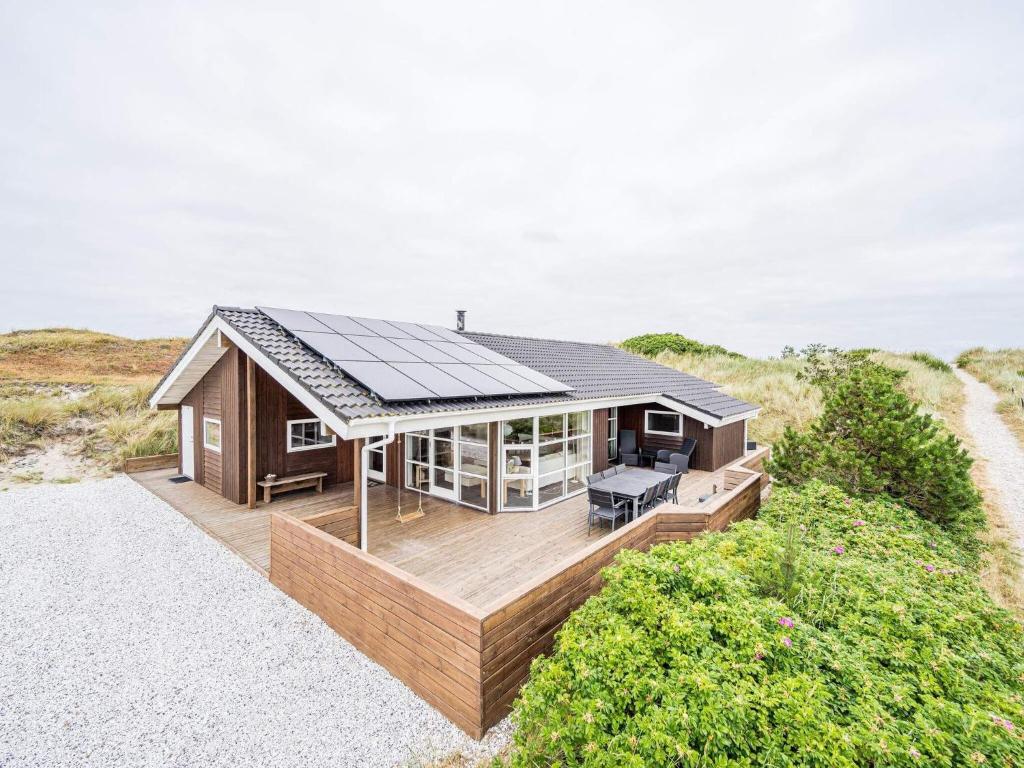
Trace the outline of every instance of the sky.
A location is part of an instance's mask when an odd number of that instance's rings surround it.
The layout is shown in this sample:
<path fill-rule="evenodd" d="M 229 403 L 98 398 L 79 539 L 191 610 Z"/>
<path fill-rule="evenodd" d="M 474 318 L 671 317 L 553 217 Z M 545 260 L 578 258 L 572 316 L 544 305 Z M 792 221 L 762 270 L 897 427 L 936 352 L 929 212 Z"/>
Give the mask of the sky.
<path fill-rule="evenodd" d="M 85 327 L 137 337 L 193 334 L 213 306 L 277 306 L 454 326 L 454 310 L 467 309 L 469 330 L 607 342 L 646 332 L 674 331 L 757 356 L 811 343 L 928 350 L 947 357 L 967 347 L 1024 345 L 1024 2 L 773 3 L 581 2 L 81 3 L 0 1 L 0 330 L 55 326 Z"/>

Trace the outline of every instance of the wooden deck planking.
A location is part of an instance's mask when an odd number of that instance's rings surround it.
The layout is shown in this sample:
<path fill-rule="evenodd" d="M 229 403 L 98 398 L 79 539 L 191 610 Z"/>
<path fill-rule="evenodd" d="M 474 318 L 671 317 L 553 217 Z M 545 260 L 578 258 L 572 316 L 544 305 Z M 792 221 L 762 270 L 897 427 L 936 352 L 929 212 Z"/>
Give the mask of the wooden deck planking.
<path fill-rule="evenodd" d="M 405 512 L 415 509 L 419 500 L 416 492 L 381 484 L 368 488 L 370 553 L 476 605 L 483 606 L 514 589 L 610 532 L 607 526 L 587 532 L 587 501 L 583 494 L 535 512 L 511 512 L 491 515 L 434 497 L 422 496 L 425 517 L 403 523 L 395 519 L 399 502 Z M 251 566 L 266 575 L 270 565 L 270 510 L 302 519 L 353 504 L 353 483 L 330 486 L 320 495 L 309 489 L 277 497 L 268 505 L 262 503 L 253 510 L 223 498 L 195 482 L 175 484 L 168 480 L 177 473 L 174 469 L 140 472 L 132 477 L 237 554 Z M 680 502 L 710 490 L 713 481 L 723 488 L 723 474 L 693 471 L 683 477 L 679 491 Z"/>

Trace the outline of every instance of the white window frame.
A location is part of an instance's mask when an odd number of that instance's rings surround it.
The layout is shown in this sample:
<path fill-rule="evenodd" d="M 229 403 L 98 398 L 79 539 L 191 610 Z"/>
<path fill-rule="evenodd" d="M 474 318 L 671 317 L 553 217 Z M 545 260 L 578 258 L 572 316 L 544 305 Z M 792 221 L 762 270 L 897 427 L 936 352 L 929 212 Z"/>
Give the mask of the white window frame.
<path fill-rule="evenodd" d="M 222 450 L 220 445 L 216 445 L 210 444 L 207 440 L 207 424 L 216 424 L 217 426 L 218 439 L 222 444 L 223 440 L 222 427 L 221 420 L 216 418 L 204 416 L 203 419 L 203 442 L 204 448 L 220 453 Z"/>
<path fill-rule="evenodd" d="M 322 436 L 324 431 L 324 424 L 322 419 L 316 418 L 286 420 L 286 449 L 287 453 L 291 453 L 335 447 L 337 443 L 337 435 L 333 433 L 330 437 L 332 442 L 326 443 L 319 443 L 312 445 L 293 447 L 291 441 L 291 427 L 296 424 L 316 423 L 320 424 L 320 429 Z"/>
<path fill-rule="evenodd" d="M 677 437 L 682 437 L 683 433 L 683 414 L 674 411 L 654 410 L 645 410 L 644 421 L 644 434 L 663 435 Z M 679 427 L 677 431 L 667 431 L 653 430 L 649 428 L 649 416 L 653 414 L 673 416 L 677 418 Z"/>
<path fill-rule="evenodd" d="M 486 512 L 489 497 L 490 431 L 488 427 L 486 442 L 481 443 L 462 439 L 461 426 L 477 426 L 468 424 L 458 426 L 408 432 L 403 442 L 403 462 L 404 484 L 407 489 L 446 500 L 470 508 Z M 432 488 L 434 473 L 438 468 L 435 462 L 437 441 L 452 443 L 454 466 L 452 470 L 454 480 L 452 493 L 440 493 Z M 488 467 L 483 474 L 462 470 L 462 455 L 463 445 L 473 445 L 484 448 L 488 461 Z M 478 504 L 462 500 L 462 477 L 476 481 L 483 480 L 483 504 Z M 419 437 L 427 440 L 428 450 L 426 462 L 409 458 L 408 450 L 404 448 L 409 436 Z M 427 471 L 427 490 L 419 489 L 411 480 L 410 467 L 420 467 Z M 452 438 L 437 437 L 435 431 L 452 429 Z"/>
<path fill-rule="evenodd" d="M 585 409 L 581 411 L 569 411 L 546 416 L 560 415 L 563 421 L 561 437 L 540 441 L 540 416 L 531 417 L 533 424 L 533 441 L 529 444 L 505 442 L 503 436 L 500 453 L 502 459 L 500 469 L 498 502 L 500 512 L 527 512 L 540 510 L 585 492 L 585 487 L 566 493 L 569 474 L 575 470 L 581 470 L 584 477 L 592 472 L 594 451 L 593 433 L 594 425 L 593 410 Z M 566 462 L 562 468 L 541 475 L 540 458 L 540 449 L 545 446 L 562 443 Z M 526 481 L 531 489 L 532 505 L 505 505 L 505 481 Z M 531 458 L 531 472 L 527 474 L 507 474 L 508 452 L 529 451 Z M 563 492 L 561 496 L 544 502 L 540 502 L 541 480 L 562 473 Z M 574 440 L 582 440 L 589 443 L 589 458 L 585 461 L 568 464 L 568 443 Z M 568 436 L 568 415 L 579 413 L 587 413 L 588 428 L 586 432 L 572 436 Z M 499 430 L 500 435 L 504 434 L 503 425 Z"/>
<path fill-rule="evenodd" d="M 614 461 L 618 456 L 618 406 L 613 406 L 608 409 L 608 436 L 606 450 L 609 462 Z M 611 452 L 611 447 L 614 442 L 615 446 L 615 451 Z"/>

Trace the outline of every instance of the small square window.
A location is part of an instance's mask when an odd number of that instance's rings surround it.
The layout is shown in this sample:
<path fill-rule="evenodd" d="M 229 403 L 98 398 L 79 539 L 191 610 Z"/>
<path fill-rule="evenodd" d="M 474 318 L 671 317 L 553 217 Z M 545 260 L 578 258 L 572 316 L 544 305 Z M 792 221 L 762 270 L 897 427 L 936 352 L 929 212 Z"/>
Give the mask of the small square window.
<path fill-rule="evenodd" d="M 221 452 L 221 422 L 215 418 L 204 417 L 203 422 L 204 427 L 203 431 L 204 447 L 217 452 Z"/>
<path fill-rule="evenodd" d="M 288 452 L 302 451 L 334 446 L 336 445 L 336 435 L 326 435 L 321 420 L 317 419 L 304 419 L 287 421 L 288 429 Z"/>

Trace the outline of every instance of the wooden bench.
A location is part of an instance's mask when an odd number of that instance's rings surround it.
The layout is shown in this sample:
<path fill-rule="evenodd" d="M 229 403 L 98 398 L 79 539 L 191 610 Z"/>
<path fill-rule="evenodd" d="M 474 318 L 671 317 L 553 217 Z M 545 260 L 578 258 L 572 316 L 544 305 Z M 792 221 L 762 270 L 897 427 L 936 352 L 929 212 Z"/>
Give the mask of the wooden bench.
<path fill-rule="evenodd" d="M 273 494 L 300 489 L 315 487 L 318 493 L 323 493 L 323 480 L 328 474 L 324 472 L 318 472 L 292 476 L 280 477 L 271 481 L 265 480 L 260 481 L 256 484 L 263 489 L 263 499 L 266 504 L 271 501 Z"/>

